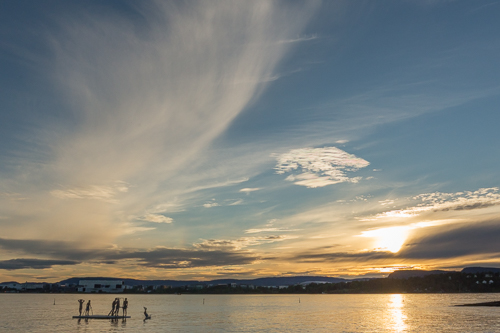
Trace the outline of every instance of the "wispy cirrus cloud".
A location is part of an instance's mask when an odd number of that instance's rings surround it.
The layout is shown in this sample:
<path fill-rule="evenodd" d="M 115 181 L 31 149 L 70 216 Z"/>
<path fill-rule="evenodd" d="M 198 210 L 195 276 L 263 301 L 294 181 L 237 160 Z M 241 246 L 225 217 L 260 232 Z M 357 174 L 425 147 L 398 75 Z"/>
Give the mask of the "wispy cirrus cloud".
<path fill-rule="evenodd" d="M 308 41 L 314 40 L 320 38 L 316 35 L 311 35 L 307 36 L 299 36 L 295 38 L 286 40 L 279 41 L 279 43 L 285 43 L 283 44 L 290 43 L 294 43 Z"/>
<path fill-rule="evenodd" d="M 44 31 L 40 31 L 38 41 L 46 52 L 38 53 L 32 50 L 23 50 L 25 58 L 40 69 L 39 73 L 57 100 L 55 109 L 40 116 L 38 109 L 25 118 L 37 119 L 27 131 L 26 143 L 37 142 L 37 150 L 29 148 L 4 163 L 14 165 L 0 182 L 1 193 L 19 193 L 19 197 L 29 198 L 29 205 L 0 203 L 0 209 L 8 224 L 2 222 L 2 230 L 12 237 L 28 228 L 33 235 L 38 233 L 50 239 L 58 236 L 49 230 L 66 230 L 66 237 L 73 239 L 86 238 L 106 243 L 131 230 L 129 226 L 141 216 L 154 223 L 170 223 L 167 212 L 184 210 L 188 201 L 204 190 L 234 185 L 248 180 L 243 172 L 232 179 L 228 176 L 212 175 L 209 167 L 203 165 L 213 153 L 208 149 L 242 111 L 261 94 L 270 78 L 276 77 L 275 69 L 293 43 L 279 43 L 299 36 L 317 5 L 312 3 L 284 5 L 266 1 L 253 1 L 235 5 L 231 1 L 179 3 L 148 1 L 129 8 L 131 16 L 109 5 L 103 15 L 84 6 L 71 11 L 61 7 L 63 14 L 51 16 L 53 24 Z M 43 15 L 49 16 L 52 9 L 49 5 Z M 11 220 L 23 220 L 23 224 L 14 225 Z"/>
<path fill-rule="evenodd" d="M 323 148 L 309 148 L 293 149 L 286 153 L 277 156 L 277 163 L 275 167 L 276 173 L 281 174 L 297 171 L 301 173 L 297 174 L 292 174 L 285 179 L 289 181 L 293 181 L 297 185 L 301 185 L 311 188 L 320 187 L 345 182 L 357 182 L 362 178 L 358 177 L 350 177 L 347 173 L 356 171 L 369 165 L 369 162 L 361 158 L 355 156 L 335 147 L 325 147 Z"/>
<path fill-rule="evenodd" d="M 128 192 L 128 187 L 126 183 L 122 182 L 117 182 L 110 186 L 106 186 L 92 185 L 84 187 L 79 187 L 70 189 L 62 190 L 52 190 L 50 193 L 55 197 L 62 199 L 93 199 L 106 201 L 111 202 L 116 202 L 115 196 L 120 193 L 124 193 Z"/>

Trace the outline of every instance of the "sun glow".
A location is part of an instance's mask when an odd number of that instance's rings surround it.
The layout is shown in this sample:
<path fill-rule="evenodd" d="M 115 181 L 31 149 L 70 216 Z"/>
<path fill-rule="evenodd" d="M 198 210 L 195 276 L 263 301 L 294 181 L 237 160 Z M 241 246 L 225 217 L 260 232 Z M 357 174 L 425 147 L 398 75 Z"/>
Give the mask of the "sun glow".
<path fill-rule="evenodd" d="M 397 227 L 393 227 L 370 230 L 362 232 L 362 237 L 366 237 L 375 238 L 375 246 L 377 250 L 382 251 L 389 251 L 395 253 L 399 251 L 408 237 L 409 231 L 411 228 L 407 226 L 399 226 Z"/>

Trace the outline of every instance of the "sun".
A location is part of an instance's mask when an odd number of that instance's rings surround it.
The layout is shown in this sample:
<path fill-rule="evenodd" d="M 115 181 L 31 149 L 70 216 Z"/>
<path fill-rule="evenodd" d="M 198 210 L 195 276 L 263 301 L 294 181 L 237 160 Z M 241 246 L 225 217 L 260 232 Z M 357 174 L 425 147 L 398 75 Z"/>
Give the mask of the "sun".
<path fill-rule="evenodd" d="M 362 232 L 362 237 L 366 237 L 375 238 L 375 248 L 379 251 L 388 251 L 393 253 L 397 253 L 401 248 L 406 240 L 408 236 L 410 228 L 406 226 L 396 226 L 398 227 L 379 228 L 381 229 L 370 230 Z"/>

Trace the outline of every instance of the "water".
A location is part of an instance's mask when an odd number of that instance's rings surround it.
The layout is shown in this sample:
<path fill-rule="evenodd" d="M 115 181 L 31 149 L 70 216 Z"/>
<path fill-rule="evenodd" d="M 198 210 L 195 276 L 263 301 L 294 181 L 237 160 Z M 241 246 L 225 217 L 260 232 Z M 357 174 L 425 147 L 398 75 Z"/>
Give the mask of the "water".
<path fill-rule="evenodd" d="M 128 295 L 130 319 L 114 321 L 106 320 L 80 320 L 70 318 L 78 313 L 78 299 L 92 300 L 93 314 L 108 314 L 115 295 L 107 294 L 0 294 L 0 332 L 148 332 L 427 332 L 500 332 L 499 307 L 453 307 L 454 304 L 494 301 L 500 300 L 500 294 L 403 294 L 381 295 Z M 153 319 L 143 322 L 143 306 L 147 307 Z"/>

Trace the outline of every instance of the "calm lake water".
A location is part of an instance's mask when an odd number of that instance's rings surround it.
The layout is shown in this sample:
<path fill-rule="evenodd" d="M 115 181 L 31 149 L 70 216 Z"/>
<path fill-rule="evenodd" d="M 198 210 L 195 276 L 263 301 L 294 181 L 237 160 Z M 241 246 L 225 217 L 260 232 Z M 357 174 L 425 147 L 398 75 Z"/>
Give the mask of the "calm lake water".
<path fill-rule="evenodd" d="M 403 294 L 381 295 L 128 295 L 130 319 L 117 321 L 92 319 L 88 320 L 71 319 L 73 315 L 78 315 L 78 299 L 92 300 L 93 314 L 107 314 L 116 295 L 94 294 L 79 295 L 73 294 L 0 294 L 0 332 L 189 332 L 427 332 L 500 332 L 500 307 L 453 307 L 454 304 L 494 301 L 500 300 L 500 294 Z M 153 319 L 143 322 L 143 306 L 147 307 Z"/>

